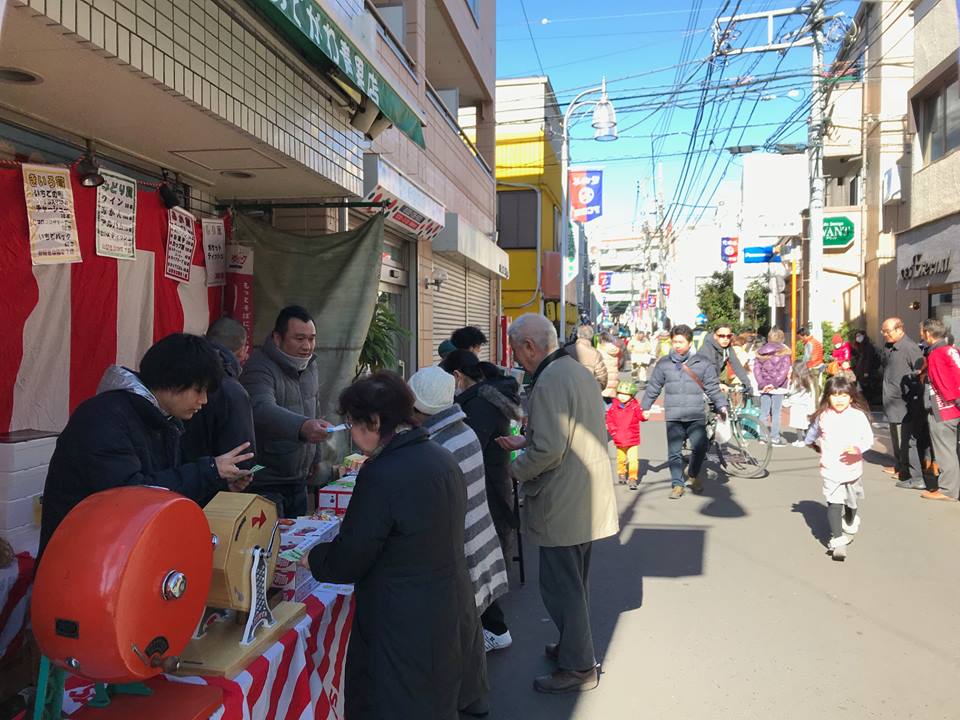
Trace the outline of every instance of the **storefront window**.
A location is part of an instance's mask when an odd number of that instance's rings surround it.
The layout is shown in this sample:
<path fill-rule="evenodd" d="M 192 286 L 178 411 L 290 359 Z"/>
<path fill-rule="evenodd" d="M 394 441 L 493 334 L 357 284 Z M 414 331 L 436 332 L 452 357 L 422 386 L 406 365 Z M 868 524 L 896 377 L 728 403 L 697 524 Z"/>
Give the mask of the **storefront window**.
<path fill-rule="evenodd" d="M 929 294 L 928 317 L 940 320 L 946 325 L 948 331 L 952 336 L 955 344 L 959 339 L 957 334 L 960 333 L 960 324 L 956 315 L 954 315 L 954 294 L 951 290 L 947 292 L 933 292 Z"/>

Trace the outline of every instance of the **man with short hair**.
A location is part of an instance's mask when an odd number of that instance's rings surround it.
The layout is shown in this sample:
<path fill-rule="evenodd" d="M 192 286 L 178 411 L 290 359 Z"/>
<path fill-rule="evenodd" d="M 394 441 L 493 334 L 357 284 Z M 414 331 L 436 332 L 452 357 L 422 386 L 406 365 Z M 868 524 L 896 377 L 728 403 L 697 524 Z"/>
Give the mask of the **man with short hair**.
<path fill-rule="evenodd" d="M 246 488 L 250 472 L 237 466 L 253 457 L 246 440 L 219 456 L 203 456 L 183 464 L 178 444 L 184 421 L 191 419 L 206 402 L 208 392 L 217 391 L 223 372 L 218 356 L 203 337 L 179 333 L 162 338 L 144 354 L 138 373 L 115 364 L 106 370 L 95 395 L 77 406 L 59 437 L 48 469 L 43 499 L 38 559 L 59 524 L 80 501 L 97 492 L 122 486 L 149 485 L 167 488 L 199 502 L 222 490 L 240 491 Z"/>
<path fill-rule="evenodd" d="M 806 364 L 809 370 L 815 371 L 817 378 L 822 371 L 824 364 L 823 344 L 804 326 L 798 329 L 797 334 L 800 340 L 803 342 L 804 348 L 802 359 Z"/>
<path fill-rule="evenodd" d="M 923 365 L 923 354 L 918 344 L 906 335 L 902 320 L 897 317 L 889 317 L 882 322 L 881 332 L 885 342 L 882 353 L 883 376 L 882 389 L 882 402 L 885 415 L 889 424 L 894 460 L 894 465 L 883 469 L 897 479 L 896 487 L 911 489 L 926 489 L 922 472 L 918 443 L 923 434 L 926 414 L 923 408 L 921 393 L 922 389 L 918 374 Z"/>
<path fill-rule="evenodd" d="M 608 371 L 601 354 L 593 345 L 594 330 L 591 325 L 585 324 L 577 328 L 575 341 L 565 345 L 564 350 L 592 373 L 601 390 L 606 389 L 608 378 Z"/>
<path fill-rule="evenodd" d="M 329 423 L 319 417 L 319 371 L 314 353 L 316 342 L 316 327 L 310 314 L 302 306 L 292 305 L 282 309 L 276 320 L 274 330 L 252 354 L 240 377 L 240 381 L 249 394 L 252 406 L 260 463 L 266 467 L 254 477 L 251 490 L 277 503 L 279 517 L 294 518 L 307 514 L 306 486 L 315 472 L 319 456 L 318 444 L 326 440 Z"/>
<path fill-rule="evenodd" d="M 466 326 L 453 331 L 450 339 L 456 349 L 468 350 L 479 357 L 480 352 L 483 345 L 487 344 L 488 340 L 484 333 L 478 327 L 472 326 Z"/>
<path fill-rule="evenodd" d="M 255 434 L 250 398 L 238 379 L 241 367 L 247 358 L 247 333 L 243 325 L 235 319 L 223 316 L 212 323 L 206 334 L 207 339 L 219 358 L 223 369 L 223 379 L 219 388 L 209 393 L 206 405 L 186 422 L 181 444 L 184 460 L 190 462 L 205 456 L 217 456 L 244 442 L 251 442 L 249 452 L 256 453 L 254 442 Z M 251 460 L 240 464 L 241 468 L 248 469 L 254 464 Z"/>
<path fill-rule="evenodd" d="M 711 362 L 704 356 L 691 352 L 693 332 L 687 325 L 675 325 L 671 331 L 672 351 L 658 361 L 653 370 L 641 403 L 641 409 L 646 415 L 663 390 L 669 463 L 672 485 L 670 499 L 680 499 L 685 493 L 683 449 L 684 443 L 690 441 L 691 453 L 687 472 L 692 490 L 695 494 L 703 493 L 703 485 L 699 476 L 707 449 L 705 394 L 713 403 L 721 418 L 726 416 L 727 399 L 720 390 L 716 372 Z"/>
<path fill-rule="evenodd" d="M 545 647 L 546 656 L 557 664 L 556 672 L 535 678 L 534 689 L 546 693 L 576 692 L 595 688 L 599 681 L 589 616 L 588 577 L 593 541 L 617 534 L 619 527 L 607 442 L 604 406 L 593 375 L 559 346 L 555 327 L 544 316 L 528 313 L 513 321 L 507 332 L 514 357 L 532 375 L 526 436 L 502 436 L 496 441 L 507 450 L 524 450 L 511 464 L 511 474 L 522 483 L 524 495 L 524 524 L 530 537 L 540 546 L 539 581 L 542 600 L 559 633 L 559 642 Z"/>
<path fill-rule="evenodd" d="M 749 396 L 752 392 L 752 385 L 748 374 L 735 352 L 731 351 L 731 343 L 734 336 L 732 328 L 729 324 L 719 323 L 712 334 L 706 337 L 697 354 L 702 355 L 712 364 L 719 380 L 722 382 L 724 378 L 724 371 L 728 364 L 735 377 L 741 382 L 744 392 Z"/>
<path fill-rule="evenodd" d="M 921 325 L 921 335 L 930 348 L 927 357 L 927 382 L 925 388 L 925 401 L 928 408 L 930 434 L 934 452 L 940 471 L 937 488 L 920 493 L 922 498 L 933 500 L 957 500 L 960 495 L 960 458 L 957 453 L 960 440 L 960 350 L 947 342 L 947 328 L 940 319 L 926 319 Z"/>

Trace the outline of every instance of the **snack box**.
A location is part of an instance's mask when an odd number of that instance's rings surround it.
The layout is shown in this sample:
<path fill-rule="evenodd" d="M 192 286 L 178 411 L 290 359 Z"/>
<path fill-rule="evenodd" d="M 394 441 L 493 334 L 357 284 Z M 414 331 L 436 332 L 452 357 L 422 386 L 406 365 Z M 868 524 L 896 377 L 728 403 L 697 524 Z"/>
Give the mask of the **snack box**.
<path fill-rule="evenodd" d="M 277 560 L 272 587 L 281 590 L 281 600 L 301 602 L 317 587 L 318 583 L 313 577 L 309 570 L 299 565 L 299 558 L 306 554 L 312 547 L 320 543 L 331 541 L 339 531 L 339 520 L 335 518 L 325 520 L 306 518 L 299 518 L 289 523 L 280 525 L 280 555 Z"/>
<path fill-rule="evenodd" d="M 320 488 L 318 492 L 317 511 L 333 512 L 340 518 L 345 514 L 353 493 L 355 485 L 355 476 L 346 476 L 340 479 Z"/>

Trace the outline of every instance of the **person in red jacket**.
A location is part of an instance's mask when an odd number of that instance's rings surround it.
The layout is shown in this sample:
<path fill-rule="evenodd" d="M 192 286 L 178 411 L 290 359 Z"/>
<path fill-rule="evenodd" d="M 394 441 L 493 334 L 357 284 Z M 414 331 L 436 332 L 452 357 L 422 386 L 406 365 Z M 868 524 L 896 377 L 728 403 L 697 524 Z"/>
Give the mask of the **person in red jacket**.
<path fill-rule="evenodd" d="M 960 351 L 946 341 L 947 329 L 943 322 L 936 319 L 926 319 L 921 325 L 921 336 L 930 348 L 927 358 L 927 382 L 924 393 L 929 415 L 929 427 L 933 448 L 939 467 L 938 488 L 920 493 L 923 499 L 955 501 L 960 497 L 960 459 L 958 455 L 958 441 L 960 437 Z"/>
<path fill-rule="evenodd" d="M 636 398 L 637 387 L 634 383 L 623 381 L 616 387 L 616 396 L 609 405 L 606 415 L 606 423 L 608 431 L 617 449 L 618 478 L 620 485 L 629 482 L 629 490 L 636 490 L 638 486 L 640 431 L 640 424 L 644 419 L 640 405 Z"/>

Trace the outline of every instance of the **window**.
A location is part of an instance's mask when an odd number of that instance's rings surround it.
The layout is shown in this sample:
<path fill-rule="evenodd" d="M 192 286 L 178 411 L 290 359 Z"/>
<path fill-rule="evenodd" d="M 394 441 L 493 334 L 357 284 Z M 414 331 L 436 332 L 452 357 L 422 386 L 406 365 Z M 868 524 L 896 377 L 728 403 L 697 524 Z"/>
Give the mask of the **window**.
<path fill-rule="evenodd" d="M 949 84 L 941 87 L 920 101 L 921 117 L 921 152 L 925 163 L 933 162 L 954 149 L 960 146 L 960 82 L 955 80 Z"/>
<path fill-rule="evenodd" d="M 537 196 L 533 190 L 523 190 L 521 191 L 501 191 L 497 193 L 497 228 L 500 246 L 505 249 L 535 249 L 537 245 L 536 231 Z"/>

